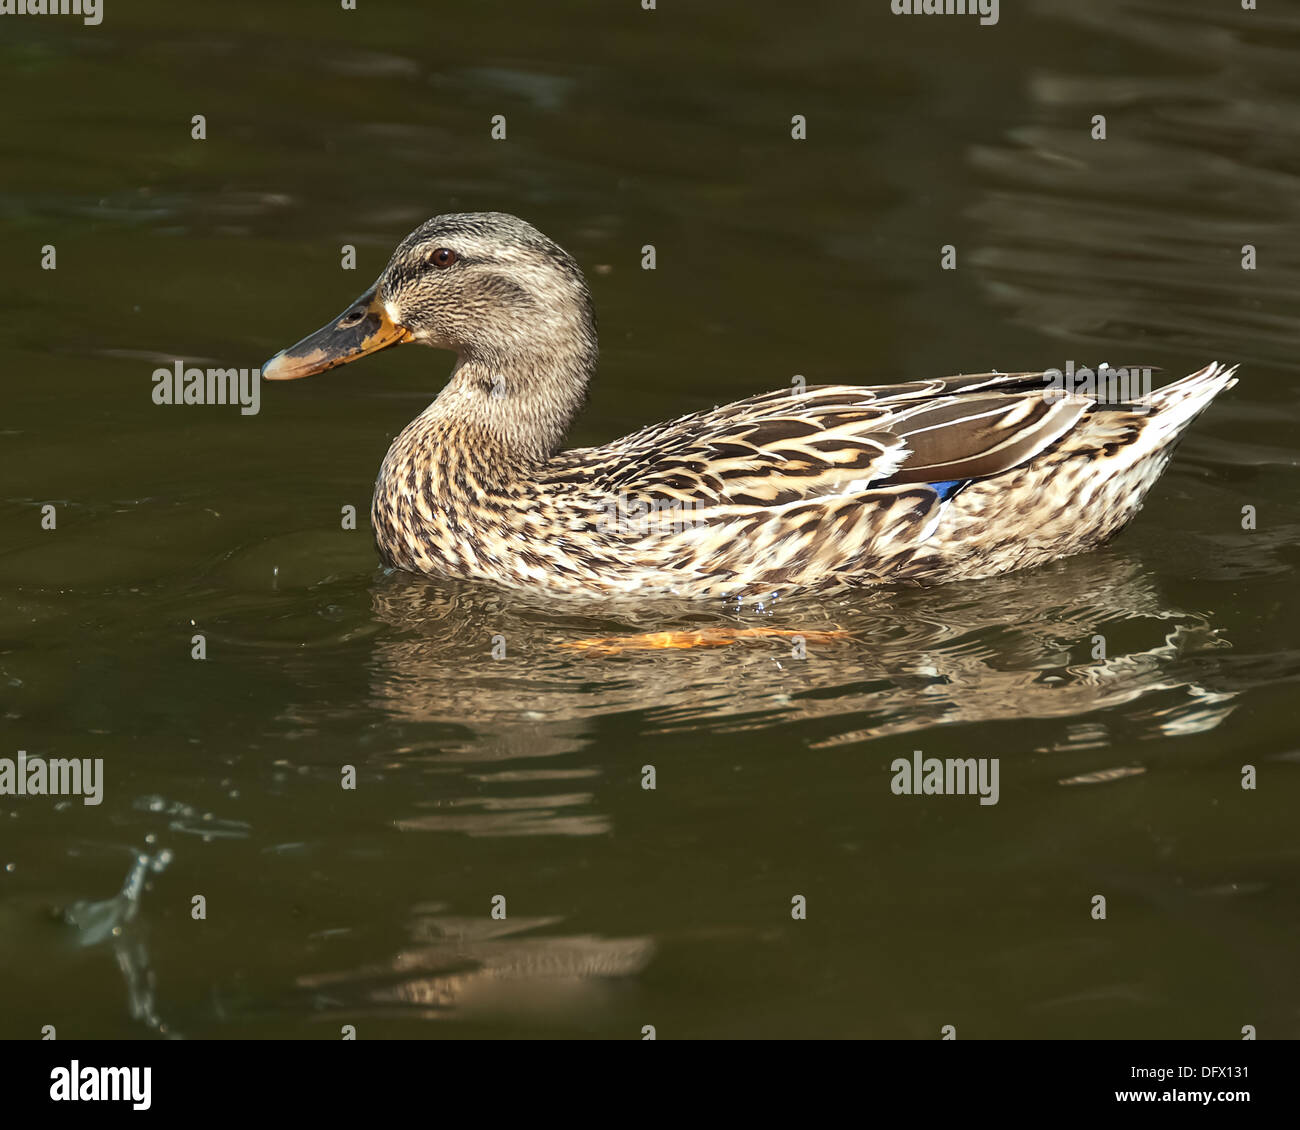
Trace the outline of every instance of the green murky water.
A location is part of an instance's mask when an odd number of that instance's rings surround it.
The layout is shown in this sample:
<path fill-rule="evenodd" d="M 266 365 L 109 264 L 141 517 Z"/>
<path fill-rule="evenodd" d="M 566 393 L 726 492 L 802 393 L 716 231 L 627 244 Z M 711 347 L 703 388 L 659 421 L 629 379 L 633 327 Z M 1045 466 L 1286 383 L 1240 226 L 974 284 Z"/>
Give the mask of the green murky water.
<path fill-rule="evenodd" d="M 103 802 L 0 796 L 0 1036 L 151 1036 L 452 1036 L 767 1036 L 988 1037 L 1299 1035 L 1295 600 L 1300 249 L 1300 20 L 1277 5 L 1111 1 L 1005 4 L 999 23 L 890 15 L 887 1 L 848 5 L 542 5 L 218 7 L 106 0 L 104 23 L 5 16 L 0 43 L 0 365 L 5 393 L 0 541 L 0 756 L 103 758 Z M 741 616 L 740 624 L 849 631 L 795 660 L 784 641 L 610 655 L 561 645 L 603 635 L 737 623 L 718 608 L 579 609 L 381 572 L 364 521 L 372 480 L 391 436 L 435 394 L 451 359 L 414 347 L 262 396 L 261 411 L 153 405 L 151 371 L 173 362 L 253 366 L 334 314 L 379 272 L 396 240 L 429 214 L 493 208 L 522 214 L 572 251 L 588 271 L 601 319 L 603 370 L 572 441 L 596 443 L 656 420 L 806 379 L 866 383 L 968 371 L 1142 361 L 1179 376 L 1213 359 L 1242 362 L 1241 383 L 1200 420 L 1135 524 L 1109 549 L 1027 574 L 927 591 L 884 592 Z M 925 755 L 1000 758 L 1000 803 L 890 793 L 892 760 Z M 364 515 L 359 532 L 339 529 L 344 505 Z M 790 140 L 791 115 L 807 116 L 808 140 Z M 357 247 L 357 271 L 339 269 L 341 245 Z M 938 269 L 943 244 L 957 248 L 958 270 Z"/>

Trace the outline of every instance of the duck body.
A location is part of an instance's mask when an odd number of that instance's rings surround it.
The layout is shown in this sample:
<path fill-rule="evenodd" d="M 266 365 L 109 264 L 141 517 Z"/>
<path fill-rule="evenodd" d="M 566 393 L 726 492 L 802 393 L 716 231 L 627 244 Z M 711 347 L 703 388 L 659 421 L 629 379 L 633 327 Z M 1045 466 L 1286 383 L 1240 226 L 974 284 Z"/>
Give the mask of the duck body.
<path fill-rule="evenodd" d="M 371 519 L 384 562 L 406 571 L 585 595 L 651 593 L 732 599 L 895 582 L 929 583 L 986 577 L 1079 553 L 1110 540 L 1137 513 L 1186 426 L 1232 377 L 1212 366 L 1158 393 L 1157 405 L 1102 410 L 1086 398 L 1057 398 L 1038 374 L 969 376 L 883 387 L 826 386 L 760 396 L 648 428 L 607 445 L 562 451 L 523 474 L 501 477 L 490 459 L 491 446 L 444 421 L 436 403 L 403 431 L 389 450 L 376 484 Z M 969 453 L 921 472 L 910 462 L 922 441 Z M 983 477 L 967 477 L 980 456 L 997 467 Z"/>
<path fill-rule="evenodd" d="M 563 250 L 517 218 L 491 213 L 437 217 L 408 237 L 374 287 L 334 322 L 273 359 L 262 371 L 270 379 L 304 376 L 408 339 L 456 350 L 459 360 L 445 389 L 394 441 L 379 471 L 371 512 L 377 547 L 386 564 L 412 572 L 585 597 L 627 595 L 743 599 L 894 583 L 934 583 L 992 576 L 1085 551 L 1109 540 L 1133 518 L 1190 424 L 1233 379 L 1234 370 L 1215 364 L 1138 400 L 1115 404 L 1060 389 L 1045 373 L 988 373 L 884 386 L 824 386 L 769 393 L 649 427 L 602 446 L 564 450 L 561 442 L 596 364 L 594 320 L 581 272 Z"/>

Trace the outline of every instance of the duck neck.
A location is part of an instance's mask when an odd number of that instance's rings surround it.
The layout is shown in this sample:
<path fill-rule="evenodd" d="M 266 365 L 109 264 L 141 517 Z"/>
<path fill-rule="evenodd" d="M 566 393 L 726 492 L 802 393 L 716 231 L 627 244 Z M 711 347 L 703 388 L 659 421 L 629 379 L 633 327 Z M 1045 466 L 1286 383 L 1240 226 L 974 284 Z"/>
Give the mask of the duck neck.
<path fill-rule="evenodd" d="M 459 357 L 448 384 L 413 426 L 420 426 L 422 444 L 437 449 L 440 460 L 448 462 L 470 462 L 482 469 L 482 478 L 503 481 L 514 478 L 549 460 L 560 448 L 571 423 L 585 402 L 587 384 L 597 361 L 594 339 L 589 347 L 560 354 L 551 349 L 500 354 L 465 350 Z"/>

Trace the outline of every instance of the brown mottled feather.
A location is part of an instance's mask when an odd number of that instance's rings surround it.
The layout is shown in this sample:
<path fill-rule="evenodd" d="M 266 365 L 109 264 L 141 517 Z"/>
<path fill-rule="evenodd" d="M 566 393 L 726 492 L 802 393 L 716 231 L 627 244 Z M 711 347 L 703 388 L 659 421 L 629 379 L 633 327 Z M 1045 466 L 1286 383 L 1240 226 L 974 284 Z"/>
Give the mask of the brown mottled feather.
<path fill-rule="evenodd" d="M 1090 398 L 1051 394 L 1039 374 L 989 375 L 879 387 L 828 386 L 768 394 L 647 428 L 606 446 L 562 451 L 495 501 L 502 525 L 484 530 L 485 505 L 460 491 L 439 496 L 448 531 L 475 523 L 478 543 L 495 546 L 495 558 L 443 551 L 426 562 L 389 549 L 390 559 L 406 567 L 581 593 L 653 592 L 729 597 L 900 581 L 932 581 L 989 575 L 1080 551 L 1112 535 L 1132 516 L 1181 428 L 1161 429 L 1143 407 L 1095 414 Z M 691 522 L 665 528 L 611 530 L 605 519 L 613 500 L 626 509 L 684 503 Z M 1212 367 L 1189 379 L 1200 408 L 1232 377 Z M 958 496 L 945 503 L 927 482 L 973 479 Z M 413 459 L 446 441 L 421 430 Z M 445 534 L 423 538 L 425 551 L 442 546 Z M 477 512 L 455 521 L 458 502 Z M 523 553 L 520 543 L 537 547 L 541 561 Z"/>

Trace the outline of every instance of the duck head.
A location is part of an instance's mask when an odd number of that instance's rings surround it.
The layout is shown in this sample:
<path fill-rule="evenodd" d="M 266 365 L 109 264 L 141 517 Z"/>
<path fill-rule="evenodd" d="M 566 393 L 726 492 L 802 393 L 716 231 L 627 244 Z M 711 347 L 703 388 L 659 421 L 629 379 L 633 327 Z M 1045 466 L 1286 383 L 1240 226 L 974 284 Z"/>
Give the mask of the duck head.
<path fill-rule="evenodd" d="M 450 383 L 434 404 L 499 438 L 511 440 L 521 454 L 544 458 L 555 450 L 581 404 L 598 355 L 592 302 L 582 272 L 569 254 L 527 222 L 505 213 L 467 213 L 436 216 L 413 231 L 399 244 L 377 282 L 327 325 L 278 353 L 261 368 L 267 380 L 291 380 L 324 372 L 397 344 L 417 342 L 454 352 L 458 357 Z"/>

